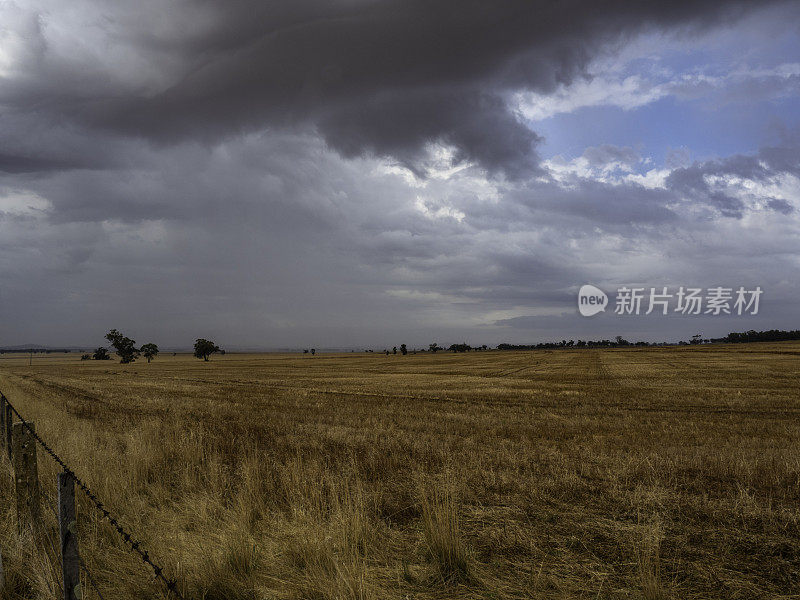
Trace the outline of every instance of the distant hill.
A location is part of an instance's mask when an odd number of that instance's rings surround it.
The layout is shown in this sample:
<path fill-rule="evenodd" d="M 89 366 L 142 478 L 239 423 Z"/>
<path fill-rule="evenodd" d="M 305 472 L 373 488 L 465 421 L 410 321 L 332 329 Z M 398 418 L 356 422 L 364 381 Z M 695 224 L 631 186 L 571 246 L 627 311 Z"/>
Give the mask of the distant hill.
<path fill-rule="evenodd" d="M 46 346 L 39 344 L 21 344 L 23 345 L 0 346 L 0 353 L 26 353 L 30 352 L 37 353 L 48 353 L 71 352 L 85 351 L 87 347 L 75 346 Z"/>
<path fill-rule="evenodd" d="M 15 351 L 38 350 L 46 350 L 50 348 L 39 344 L 22 344 L 24 345 L 6 346 L 0 346 L 0 350 L 7 351 Z"/>

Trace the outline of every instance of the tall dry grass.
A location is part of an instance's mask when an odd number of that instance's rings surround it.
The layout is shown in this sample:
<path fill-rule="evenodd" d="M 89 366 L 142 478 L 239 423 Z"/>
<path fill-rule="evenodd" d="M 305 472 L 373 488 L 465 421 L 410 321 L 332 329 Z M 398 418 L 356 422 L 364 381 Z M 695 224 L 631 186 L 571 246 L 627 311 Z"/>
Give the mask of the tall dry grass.
<path fill-rule="evenodd" d="M 667 600 L 669 594 L 662 581 L 660 551 L 663 538 L 663 529 L 660 520 L 656 518 L 647 522 L 640 523 L 637 529 L 637 539 L 635 545 L 636 551 L 638 572 L 640 580 L 642 597 L 646 600 Z"/>
<path fill-rule="evenodd" d="M 449 477 L 442 480 L 420 485 L 420 502 L 422 526 L 428 553 L 436 566 L 438 574 L 442 581 L 447 583 L 470 582 L 474 577 L 471 567 L 469 553 L 461 533 L 457 493 Z"/>
<path fill-rule="evenodd" d="M 27 365 L 5 360 L 0 368 L 0 387 L 172 576 L 176 576 L 185 597 L 206 599 L 605 598 L 792 598 L 800 587 L 800 453 L 799 344 L 704 348 L 399 356 L 228 356 L 206 364 L 182 356 L 124 366 L 59 359 Z M 9 599 L 57 598 L 60 572 L 48 539 L 17 532 L 10 465 L 0 457 L 0 542 Z M 165 592 L 85 499 L 79 496 L 80 551 L 107 599 L 162 599 Z M 56 466 L 40 453 L 43 488 L 54 497 Z M 55 521 L 45 506 L 47 532 L 54 533 Z"/>

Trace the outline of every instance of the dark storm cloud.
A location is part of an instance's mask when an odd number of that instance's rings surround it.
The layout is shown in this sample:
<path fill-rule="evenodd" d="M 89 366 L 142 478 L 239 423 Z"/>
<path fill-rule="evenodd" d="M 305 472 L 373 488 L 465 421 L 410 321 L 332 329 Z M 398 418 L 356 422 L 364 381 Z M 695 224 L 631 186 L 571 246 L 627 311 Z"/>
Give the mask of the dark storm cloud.
<path fill-rule="evenodd" d="M 717 214 L 694 219 L 687 207 L 715 205 L 736 217 L 754 209 L 707 180 L 738 175 L 764 183 L 798 168 L 794 142 L 747 156 L 691 164 L 687 155 L 667 183 L 647 188 L 623 177 L 644 167 L 637 150 L 604 144 L 582 153 L 594 175 L 565 175 L 538 161 L 539 138 L 510 106 L 511 93 L 527 89 L 545 93 L 584 75 L 590 60 L 640 30 L 705 26 L 739 14 L 744 3 L 651 3 L 407 2 L 275 3 L 143 0 L 138 3 L 40 0 L 11 10 L 21 33 L 0 63 L 0 343 L 101 343 L 103 331 L 116 326 L 136 338 L 183 345 L 200 335 L 249 346 L 338 345 L 428 340 L 431 335 L 499 343 L 489 324 L 523 326 L 516 316 L 573 310 L 575 285 L 588 282 L 670 279 L 690 274 L 699 281 L 732 267 L 784 278 L 795 258 L 784 250 L 796 237 L 794 203 L 777 193 L 762 203 L 763 230 Z M 548 321 L 559 328 L 571 326 L 566 318 Z"/>
<path fill-rule="evenodd" d="M 93 24 L 120 55 L 121 69 L 94 70 L 77 56 L 53 56 L 43 35 L 49 12 L 31 16 L 28 24 L 29 50 L 25 78 L 2 89 L 0 102 L 18 109 L 33 106 L 43 114 L 56 114 L 85 125 L 170 143 L 189 138 L 210 140 L 263 127 L 295 127 L 302 123 L 318 127 L 330 146 L 348 156 L 366 153 L 390 156 L 410 165 L 427 142 L 442 141 L 456 147 L 456 159 L 474 160 L 492 172 L 504 171 L 514 177 L 536 167 L 535 138 L 504 101 L 504 91 L 527 89 L 545 93 L 586 73 L 587 63 L 603 46 L 648 27 L 701 26 L 740 14 L 747 2 L 576 2 L 395 0 L 379 2 L 298 2 L 278 4 L 249 1 L 171 3 L 167 13 L 161 3 L 142 4 L 135 16 L 122 4 L 96 6 L 103 17 Z M 127 54 L 136 56 L 139 79 L 128 77 L 124 65 Z"/>
<path fill-rule="evenodd" d="M 87 165 L 82 161 L 73 161 L 55 158 L 22 156 L 14 154 L 0 153 L 0 172 L 7 173 L 29 173 L 45 171 L 52 171 L 63 170 L 82 167 Z"/>
<path fill-rule="evenodd" d="M 416 157 L 422 141 L 440 141 L 456 149 L 455 162 L 476 162 L 492 172 L 504 171 L 511 177 L 532 176 L 536 170 L 536 156 L 533 149 L 539 137 L 519 121 L 506 107 L 503 99 L 495 95 L 447 90 L 399 95 L 390 94 L 341 109 L 320 119 L 318 128 L 329 144 L 345 156 L 352 157 L 368 152 L 380 156 L 391 156 L 420 176 L 425 172 L 418 168 Z"/>

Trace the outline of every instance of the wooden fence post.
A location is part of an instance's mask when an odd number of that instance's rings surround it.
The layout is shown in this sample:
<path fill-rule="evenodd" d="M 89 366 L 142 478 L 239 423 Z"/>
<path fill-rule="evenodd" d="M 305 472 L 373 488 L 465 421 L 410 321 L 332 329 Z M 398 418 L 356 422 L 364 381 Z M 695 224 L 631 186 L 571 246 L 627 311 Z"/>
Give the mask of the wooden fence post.
<path fill-rule="evenodd" d="M 41 525 L 40 510 L 40 491 L 36 447 L 36 441 L 23 423 L 19 422 L 13 425 L 12 435 L 13 439 L 13 451 L 14 473 L 16 491 L 18 526 L 21 530 L 26 520 L 36 529 Z M 28 427 L 35 431 L 34 423 L 28 423 Z"/>
<path fill-rule="evenodd" d="M 5 410 L 5 438 L 9 460 L 13 459 L 12 458 L 12 442 L 13 434 L 12 436 L 13 415 L 12 410 L 10 405 L 7 401 L 4 408 Z"/>
<path fill-rule="evenodd" d="M 66 472 L 60 472 L 58 477 L 59 530 L 61 545 L 64 600 L 81 600 L 82 594 L 80 579 L 80 561 L 78 551 L 77 528 L 75 500 L 75 488 L 73 474 Z"/>

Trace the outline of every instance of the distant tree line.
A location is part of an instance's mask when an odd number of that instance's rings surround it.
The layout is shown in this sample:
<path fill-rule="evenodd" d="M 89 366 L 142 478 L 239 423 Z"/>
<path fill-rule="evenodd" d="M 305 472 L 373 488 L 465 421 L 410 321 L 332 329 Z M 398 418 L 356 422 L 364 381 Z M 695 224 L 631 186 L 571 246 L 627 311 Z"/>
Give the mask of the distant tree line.
<path fill-rule="evenodd" d="M 693 335 L 688 341 L 667 342 L 630 341 L 618 335 L 613 339 L 583 340 L 567 340 L 544 342 L 533 344 L 520 344 L 502 343 L 496 346 L 497 350 L 505 351 L 514 350 L 548 350 L 570 348 L 604 348 L 647 347 L 696 345 L 716 343 L 768 342 L 773 341 L 800 340 L 800 330 L 785 331 L 781 330 L 757 331 L 752 330 L 744 332 L 733 332 L 722 338 L 704 338 L 701 333 Z M 444 347 L 435 342 L 430 344 L 427 349 L 420 349 L 410 350 L 413 354 L 429 352 L 449 351 L 455 353 L 481 351 L 486 351 L 490 349 L 488 345 L 473 346 L 465 342 L 452 344 L 448 347 Z M 387 348 L 380 352 L 386 356 L 399 354 L 396 346 L 391 349 Z M 399 350 L 401 354 L 406 355 L 409 351 L 406 344 L 401 344 Z M 364 353 L 372 353 L 376 351 L 365 348 Z"/>
<path fill-rule="evenodd" d="M 690 341 L 680 341 L 676 344 L 667 342 L 656 342 L 652 343 L 643 341 L 631 342 L 619 336 L 612 340 L 605 339 L 592 341 L 576 340 L 563 340 L 559 342 L 549 342 L 527 345 L 502 343 L 497 346 L 497 350 L 527 350 L 573 348 L 621 347 L 635 347 L 678 345 L 693 345 L 713 343 L 773 342 L 778 341 L 800 340 L 800 330 L 785 331 L 781 330 L 757 331 L 751 330 L 746 332 L 733 332 L 724 337 L 705 339 L 699 334 L 692 336 Z"/>
<path fill-rule="evenodd" d="M 730 333 L 725 337 L 715 341 L 721 341 L 729 343 L 766 342 L 796 340 L 800 340 L 800 330 L 789 330 L 791 331 L 776 330 L 758 331 L 750 330 L 745 332 L 734 332 Z"/>
<path fill-rule="evenodd" d="M 512 344 L 502 343 L 497 346 L 497 350 L 527 350 L 548 349 L 571 348 L 595 348 L 641 346 L 659 345 L 642 341 L 632 342 L 618 336 L 613 340 L 604 339 L 598 340 L 563 340 L 560 342 L 549 342 L 527 345 Z"/>
<path fill-rule="evenodd" d="M 489 346 L 485 344 L 478 346 L 472 346 L 466 343 L 452 344 L 446 348 L 441 346 L 437 343 L 433 343 L 429 345 L 428 349 L 410 349 L 404 343 L 399 346 L 399 353 L 403 355 L 428 352 L 434 353 L 447 350 L 452 352 L 489 351 Z M 381 353 L 385 355 L 394 355 L 398 354 L 398 347 L 394 346 L 391 350 L 385 348 Z M 364 353 L 372 353 L 375 351 L 370 349 L 365 349 Z"/>
<path fill-rule="evenodd" d="M 457 344 L 451 344 L 448 349 L 449 351 L 454 352 L 462 352 L 479 351 L 483 351 L 488 350 L 488 346 L 484 344 L 484 345 L 474 347 L 466 343 L 461 343 Z"/>

